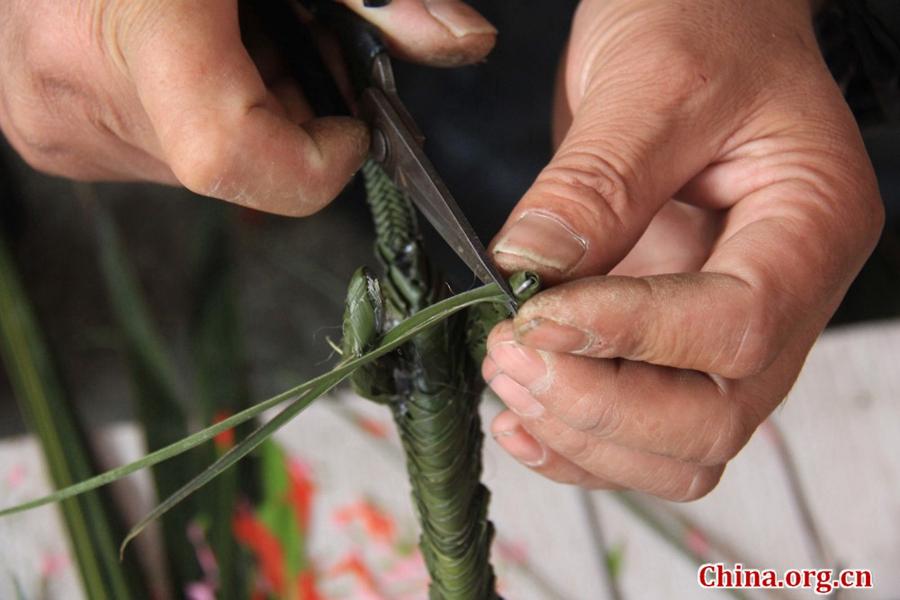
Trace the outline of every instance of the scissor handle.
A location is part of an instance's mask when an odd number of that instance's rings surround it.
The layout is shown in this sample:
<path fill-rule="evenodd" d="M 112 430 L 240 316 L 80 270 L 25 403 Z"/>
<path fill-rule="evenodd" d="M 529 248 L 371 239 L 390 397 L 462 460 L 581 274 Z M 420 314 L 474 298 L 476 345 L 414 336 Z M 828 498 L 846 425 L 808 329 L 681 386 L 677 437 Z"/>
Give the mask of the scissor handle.
<path fill-rule="evenodd" d="M 337 37 L 350 72 L 351 80 L 359 94 L 372 85 L 372 75 L 375 58 L 388 50 L 378 29 L 362 17 L 344 5 L 333 0 L 301 0 L 302 4 L 315 16 L 318 21 L 330 29 Z"/>
<path fill-rule="evenodd" d="M 291 77 L 303 87 L 305 96 L 317 116 L 349 115 L 349 109 L 337 86 L 333 76 L 323 60 L 311 31 L 301 23 L 296 10 L 296 0 L 260 0 L 241 4 L 242 27 L 245 19 L 250 27 L 258 27 L 273 45 L 286 66 Z"/>

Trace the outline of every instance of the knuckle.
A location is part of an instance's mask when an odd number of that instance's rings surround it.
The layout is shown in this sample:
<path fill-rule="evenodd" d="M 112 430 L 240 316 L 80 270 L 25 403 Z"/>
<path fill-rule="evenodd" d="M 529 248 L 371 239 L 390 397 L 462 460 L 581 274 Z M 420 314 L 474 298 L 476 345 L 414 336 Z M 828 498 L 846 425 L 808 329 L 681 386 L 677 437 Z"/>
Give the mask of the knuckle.
<path fill-rule="evenodd" d="M 580 397 L 568 406 L 563 418 L 573 429 L 603 439 L 612 437 L 621 429 L 625 421 L 625 415 L 616 402 L 607 398 L 598 398 L 595 394 Z"/>
<path fill-rule="evenodd" d="M 237 154 L 228 132 L 217 126 L 193 126 L 185 129 L 183 134 L 171 144 L 166 153 L 170 163 L 170 167 L 178 180 L 186 187 L 195 193 L 217 198 L 232 200 L 246 192 L 241 190 L 236 171 Z"/>
<path fill-rule="evenodd" d="M 663 92 L 658 98 L 665 106 L 682 107 L 689 105 L 697 98 L 708 91 L 714 69 L 708 52 L 704 52 L 694 43 L 678 35 L 657 35 L 642 46 L 644 50 L 631 63 L 632 76 L 639 80 L 651 81 L 654 88 Z"/>
<path fill-rule="evenodd" d="M 554 450 L 559 454 L 577 465 L 584 464 L 591 461 L 597 451 L 597 443 L 583 433 L 570 430 L 558 435 L 543 435 L 544 441 L 549 441 Z"/>
<path fill-rule="evenodd" d="M 85 86 L 76 81 L 69 75 L 49 69 L 36 69 L 21 76 L 13 83 L 20 92 L 6 97 L 6 124 L 11 142 L 27 164 L 38 171 L 77 179 L 90 178 L 99 171 L 90 163 L 90 153 L 82 150 L 99 138 L 118 139 L 114 129 L 120 119 L 98 101 L 97 97 Z"/>
<path fill-rule="evenodd" d="M 659 78 L 659 83 L 666 92 L 666 98 L 673 106 L 681 106 L 688 103 L 699 95 L 706 89 L 710 79 L 710 71 L 707 61 L 707 57 L 684 44 L 679 42 L 668 42 L 661 45 L 657 55 L 664 63 L 655 65 L 654 72 Z"/>
<path fill-rule="evenodd" d="M 645 93 L 651 92 L 654 112 L 664 113 L 668 109 L 681 113 L 698 108 L 698 101 L 708 97 L 715 86 L 714 76 L 719 76 L 725 73 L 716 62 L 717 58 L 704 50 L 696 42 L 676 33 L 668 25 L 649 29 L 652 33 L 641 32 L 634 37 L 633 46 L 635 51 L 627 54 L 627 61 L 617 62 L 614 71 L 626 86 Z M 606 84 L 607 76 L 591 78 L 588 91 L 601 91 Z"/>
<path fill-rule="evenodd" d="M 730 357 L 723 361 L 717 374 L 732 379 L 740 379 L 759 374 L 774 362 L 778 354 L 783 336 L 787 334 L 782 325 L 784 321 L 779 312 L 779 302 L 773 301 L 779 293 L 762 282 L 752 286 L 741 310 L 742 323 L 734 339 L 733 347 L 729 353 Z"/>
<path fill-rule="evenodd" d="M 747 330 L 743 335 L 738 347 L 728 365 L 720 374 L 728 378 L 739 379 L 755 375 L 761 372 L 772 363 L 775 357 L 774 345 L 770 334 L 762 327 L 756 327 L 749 325 Z"/>
<path fill-rule="evenodd" d="M 24 161 L 35 170 L 55 175 L 61 174 L 60 164 L 73 154 L 71 146 L 64 137 L 60 135 L 60 128 L 55 126 L 48 118 L 39 114 L 29 107 L 18 103 L 13 103 L 8 108 L 8 115 L 11 141 Z"/>
<path fill-rule="evenodd" d="M 747 404 L 735 399 L 729 406 L 728 414 L 724 423 L 717 427 L 717 432 L 697 461 L 704 466 L 717 466 L 724 465 L 735 457 L 749 440 L 756 428 L 757 421 L 755 416 L 750 414 L 750 410 Z"/>
<path fill-rule="evenodd" d="M 886 212 L 884 204 L 878 192 L 869 196 L 869 199 L 863 202 L 861 207 L 863 222 L 863 229 L 866 240 L 873 243 L 880 238 L 886 222 Z"/>
<path fill-rule="evenodd" d="M 630 192 L 627 184 L 634 179 L 629 177 L 626 161 L 620 161 L 622 166 L 614 166 L 610 158 L 604 157 L 599 149 L 591 150 L 594 145 L 590 141 L 570 140 L 571 149 L 561 149 L 556 158 L 542 173 L 538 183 L 543 194 L 566 210 L 574 211 L 579 222 L 587 222 L 586 229 L 621 225 L 628 206 Z"/>
<path fill-rule="evenodd" d="M 19 154 L 26 164 L 34 170 L 48 175 L 57 176 L 63 176 L 65 171 L 60 165 L 58 161 L 51 158 L 46 154 L 35 150 L 28 146 L 24 146 L 18 149 Z"/>
<path fill-rule="evenodd" d="M 280 164 L 269 163 L 256 156 L 245 154 L 244 123 L 240 121 L 213 125 L 199 123 L 195 120 L 183 126 L 164 143 L 164 152 L 172 172 L 183 185 L 195 193 L 291 217 L 303 217 L 315 213 L 328 203 L 341 189 L 335 189 L 332 175 L 323 163 L 314 157 L 305 157 L 308 163 L 303 166 L 303 177 L 294 181 L 295 174 L 286 173 Z"/>

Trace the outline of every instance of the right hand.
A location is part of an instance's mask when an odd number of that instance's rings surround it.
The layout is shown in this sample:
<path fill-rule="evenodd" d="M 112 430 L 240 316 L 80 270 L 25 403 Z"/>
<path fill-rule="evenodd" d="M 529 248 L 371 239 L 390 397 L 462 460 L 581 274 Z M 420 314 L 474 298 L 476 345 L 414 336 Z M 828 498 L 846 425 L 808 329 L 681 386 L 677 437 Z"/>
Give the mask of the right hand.
<path fill-rule="evenodd" d="M 184 186 L 197 193 L 280 214 L 299 216 L 315 212 L 334 198 L 361 164 L 368 150 L 368 130 L 362 122 L 349 117 L 315 118 L 298 83 L 275 73 L 263 73 L 242 43 L 236 0 L 121 0 L 59 2 L 55 0 L 9 0 L 0 6 L 0 126 L 9 141 L 29 164 L 40 171 L 80 180 L 145 180 Z M 395 56 L 432 65 L 453 66 L 482 60 L 494 45 L 496 30 L 470 7 L 457 0 L 394 0 L 387 8 L 365 9 L 361 0 L 341 0 L 381 29 Z"/>

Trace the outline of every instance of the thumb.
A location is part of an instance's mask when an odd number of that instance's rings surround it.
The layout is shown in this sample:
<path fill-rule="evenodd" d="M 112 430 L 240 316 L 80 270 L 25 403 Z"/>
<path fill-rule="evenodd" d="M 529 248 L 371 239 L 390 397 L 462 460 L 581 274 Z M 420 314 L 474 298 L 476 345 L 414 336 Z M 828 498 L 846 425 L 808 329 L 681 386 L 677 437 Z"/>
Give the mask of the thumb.
<path fill-rule="evenodd" d="M 581 98 L 556 153 L 514 209 L 490 247 L 500 269 L 511 271 L 526 269 L 536 271 L 550 284 L 609 272 L 637 242 L 658 210 L 688 181 L 708 163 L 715 151 L 711 144 L 704 144 L 685 116 L 666 95 L 652 89 L 633 94 L 623 93 L 623 85 L 610 85 L 611 93 L 604 89 L 596 90 Z"/>
<path fill-rule="evenodd" d="M 497 31 L 492 24 L 462 0 L 393 0 L 384 7 L 366 7 L 363 0 L 339 0 L 380 29 L 393 54 L 402 59 L 434 66 L 457 66 L 482 61 L 494 46 Z"/>

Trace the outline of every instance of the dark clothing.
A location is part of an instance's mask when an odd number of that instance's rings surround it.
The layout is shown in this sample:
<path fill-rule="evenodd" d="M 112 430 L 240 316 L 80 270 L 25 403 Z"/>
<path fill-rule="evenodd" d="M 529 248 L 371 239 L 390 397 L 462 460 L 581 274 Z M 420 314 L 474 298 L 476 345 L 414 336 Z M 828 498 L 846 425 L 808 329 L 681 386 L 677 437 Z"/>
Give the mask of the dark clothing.
<path fill-rule="evenodd" d="M 896 0 L 837 0 L 828 4 L 817 18 L 817 30 L 821 47 L 832 72 L 845 94 L 850 105 L 862 126 L 885 121 L 900 123 L 900 3 Z"/>

